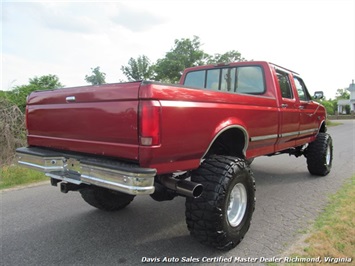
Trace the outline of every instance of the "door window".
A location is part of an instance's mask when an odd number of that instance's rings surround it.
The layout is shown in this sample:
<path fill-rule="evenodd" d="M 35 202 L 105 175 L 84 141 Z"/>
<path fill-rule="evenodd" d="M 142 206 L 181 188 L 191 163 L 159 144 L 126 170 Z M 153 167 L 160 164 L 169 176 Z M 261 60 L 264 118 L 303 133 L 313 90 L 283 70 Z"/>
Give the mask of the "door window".
<path fill-rule="evenodd" d="M 292 89 L 289 78 L 288 74 L 279 70 L 276 70 L 277 76 L 279 83 L 279 85 L 281 92 L 283 98 L 294 99 Z"/>
<path fill-rule="evenodd" d="M 301 78 L 295 77 L 294 76 L 294 80 L 295 84 L 298 94 L 300 100 L 303 101 L 307 101 L 311 100 L 311 98 L 305 85 Z"/>

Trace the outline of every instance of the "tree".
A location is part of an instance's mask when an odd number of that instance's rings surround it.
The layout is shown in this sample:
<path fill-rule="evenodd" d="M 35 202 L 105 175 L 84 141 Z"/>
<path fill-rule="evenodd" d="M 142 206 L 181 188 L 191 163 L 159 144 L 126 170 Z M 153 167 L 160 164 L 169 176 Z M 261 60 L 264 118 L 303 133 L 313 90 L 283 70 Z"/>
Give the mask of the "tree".
<path fill-rule="evenodd" d="M 200 37 L 194 36 L 192 40 L 188 39 L 175 40 L 174 47 L 170 51 L 166 53 L 165 58 L 157 60 L 155 67 L 156 77 L 157 79 L 165 82 L 169 82 L 173 83 L 178 81 L 184 69 L 193 66 L 201 65 L 206 61 L 204 61 L 208 56 L 201 48 Z"/>
<path fill-rule="evenodd" d="M 59 78 L 55 75 L 53 75 L 49 74 L 49 75 L 40 76 L 40 77 L 35 76 L 34 78 L 30 78 L 29 80 L 29 84 L 25 85 L 16 86 L 12 91 L 8 92 L 6 92 L 6 97 L 9 101 L 15 105 L 17 105 L 22 112 L 24 112 L 26 107 L 26 101 L 27 97 L 31 92 L 39 90 L 51 90 L 59 88 L 64 86 L 59 82 Z"/>
<path fill-rule="evenodd" d="M 346 90 L 348 89 L 338 89 L 336 93 L 336 98 L 339 99 L 350 99 L 350 93 Z"/>
<path fill-rule="evenodd" d="M 52 89 L 56 89 L 64 86 L 59 82 L 59 78 L 55 75 L 48 74 L 50 75 L 46 75 L 39 77 L 35 76 L 35 77 L 31 79 L 30 77 L 29 82 L 30 83 L 28 84 L 33 85 L 39 88 L 39 90 L 44 90 L 48 89 L 48 90 Z"/>
<path fill-rule="evenodd" d="M 148 57 L 144 55 L 141 56 L 140 55 L 137 59 L 131 58 L 129 59 L 128 64 L 127 66 L 121 66 L 121 70 L 123 73 L 128 79 L 130 81 L 140 80 L 147 79 L 149 80 L 154 79 L 154 66 L 152 66 Z"/>
<path fill-rule="evenodd" d="M 237 62 L 242 61 L 246 61 L 246 59 L 241 56 L 241 53 L 235 50 L 231 50 L 223 54 L 219 54 L 217 53 L 213 55 L 210 55 L 207 60 L 207 64 L 222 63 Z"/>
<path fill-rule="evenodd" d="M 326 109 L 328 115 L 334 115 L 336 110 L 335 108 L 334 101 L 330 99 L 331 100 L 325 100 L 321 101 L 321 103 Z"/>
<path fill-rule="evenodd" d="M 30 84 L 26 85 L 16 86 L 12 91 L 8 92 L 7 91 L 6 97 L 12 104 L 18 106 L 19 109 L 23 112 L 25 112 L 26 104 L 26 100 L 28 95 L 32 92 L 37 90 L 41 90 L 37 86 L 32 84 Z"/>
<path fill-rule="evenodd" d="M 105 84 L 106 82 L 105 80 L 106 74 L 102 72 L 100 72 L 100 68 L 98 65 L 95 69 L 91 68 L 92 74 L 93 75 L 88 76 L 87 74 L 85 77 L 86 82 L 93 84 L 91 85 L 96 85 Z"/>

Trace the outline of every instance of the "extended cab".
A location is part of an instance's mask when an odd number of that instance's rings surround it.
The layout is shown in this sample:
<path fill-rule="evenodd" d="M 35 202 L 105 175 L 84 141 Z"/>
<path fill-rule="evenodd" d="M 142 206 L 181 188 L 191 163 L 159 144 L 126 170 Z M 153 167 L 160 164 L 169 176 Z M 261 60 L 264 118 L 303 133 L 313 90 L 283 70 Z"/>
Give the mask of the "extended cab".
<path fill-rule="evenodd" d="M 326 132 L 326 112 L 324 107 L 311 99 L 304 82 L 297 73 L 271 63 L 259 61 L 193 67 L 185 70 L 178 85 L 164 84 L 147 81 L 59 89 L 51 91 L 36 91 L 27 98 L 26 121 L 28 133 L 28 146 L 17 149 L 18 164 L 45 172 L 54 186 L 60 183 L 61 192 L 79 191 L 86 202 L 97 208 L 109 211 L 118 210 L 128 205 L 136 195 L 150 194 L 152 198 L 159 201 L 172 199 L 178 195 L 186 196 L 186 220 L 189 231 L 201 242 L 225 250 L 235 247 L 243 238 L 249 227 L 255 205 L 255 182 L 249 165 L 255 157 L 285 153 L 306 157 L 309 172 L 314 175 L 328 175 L 332 164 L 332 139 Z"/>

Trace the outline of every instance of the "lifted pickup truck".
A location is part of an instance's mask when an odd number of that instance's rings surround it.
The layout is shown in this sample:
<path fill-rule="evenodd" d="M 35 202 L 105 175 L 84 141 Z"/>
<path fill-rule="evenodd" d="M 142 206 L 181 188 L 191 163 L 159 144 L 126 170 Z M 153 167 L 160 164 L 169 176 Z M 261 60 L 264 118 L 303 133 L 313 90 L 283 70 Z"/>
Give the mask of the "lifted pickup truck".
<path fill-rule="evenodd" d="M 312 100 L 303 81 L 297 73 L 268 62 L 254 61 L 202 66 L 186 69 L 178 86 L 147 81 L 69 88 L 34 92 L 28 97 L 26 113 L 29 146 L 17 149 L 17 161 L 21 165 L 43 171 L 55 186 L 59 183 L 62 192 L 79 191 L 86 202 L 97 208 L 108 211 L 116 211 L 128 205 L 136 195 L 150 194 L 153 199 L 160 201 L 173 199 L 177 195 L 186 196 L 186 222 L 190 233 L 202 243 L 224 250 L 232 249 L 241 241 L 249 228 L 255 206 L 255 183 L 250 165 L 253 158 L 265 155 L 270 156 L 284 153 L 306 157 L 309 172 L 313 175 L 325 176 L 329 173 L 332 163 L 332 139 L 326 132 L 326 112 L 324 107 Z"/>

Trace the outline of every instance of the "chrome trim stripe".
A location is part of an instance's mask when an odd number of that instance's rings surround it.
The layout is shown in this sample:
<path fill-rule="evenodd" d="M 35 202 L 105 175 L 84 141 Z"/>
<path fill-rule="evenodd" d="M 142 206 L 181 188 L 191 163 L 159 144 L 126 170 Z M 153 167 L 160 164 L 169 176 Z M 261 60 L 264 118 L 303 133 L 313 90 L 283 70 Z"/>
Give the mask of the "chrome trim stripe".
<path fill-rule="evenodd" d="M 279 137 L 286 137 L 295 136 L 299 135 L 299 131 L 294 131 L 296 132 L 291 132 L 280 134 Z"/>
<path fill-rule="evenodd" d="M 311 128 L 313 129 L 303 130 L 298 133 L 303 134 L 318 132 L 319 129 L 317 128 Z"/>
<path fill-rule="evenodd" d="M 251 137 L 250 140 L 251 142 L 267 140 L 272 139 L 280 138 L 284 137 L 288 137 L 297 136 L 310 133 L 314 133 L 318 132 L 319 129 L 317 128 L 314 128 L 310 129 L 299 131 L 290 132 L 279 134 L 266 135 Z"/>
<path fill-rule="evenodd" d="M 251 137 L 250 141 L 259 141 L 272 139 L 276 139 L 278 136 L 277 134 L 273 134 L 271 135 L 267 135 L 261 136 Z"/>

